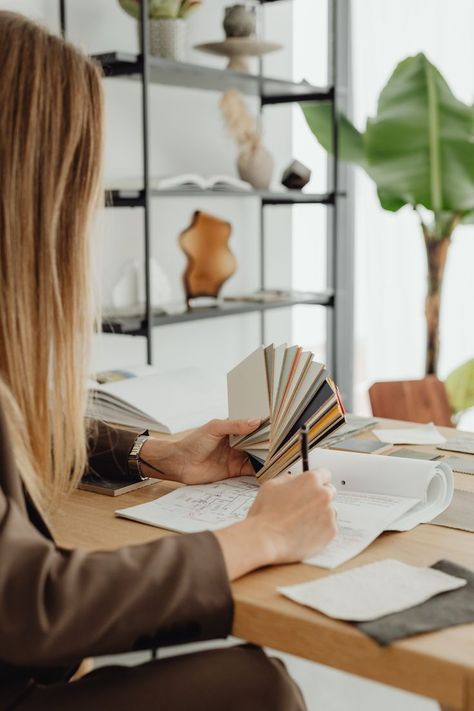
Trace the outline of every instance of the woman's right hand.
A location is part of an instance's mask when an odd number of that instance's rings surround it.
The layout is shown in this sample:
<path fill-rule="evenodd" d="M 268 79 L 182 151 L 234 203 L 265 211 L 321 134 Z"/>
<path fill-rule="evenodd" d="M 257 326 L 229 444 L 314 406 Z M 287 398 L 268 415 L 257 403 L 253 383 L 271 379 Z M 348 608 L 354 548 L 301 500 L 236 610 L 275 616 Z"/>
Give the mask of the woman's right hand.
<path fill-rule="evenodd" d="M 319 469 L 315 471 L 305 472 L 297 476 L 282 475 L 263 484 L 245 520 L 237 524 L 215 532 L 222 548 L 230 580 L 232 580 L 261 566 L 295 562 L 299 561 L 321 550 L 335 535 L 337 531 L 335 512 L 332 503 L 336 491 L 330 482 L 331 476 L 327 470 Z"/>

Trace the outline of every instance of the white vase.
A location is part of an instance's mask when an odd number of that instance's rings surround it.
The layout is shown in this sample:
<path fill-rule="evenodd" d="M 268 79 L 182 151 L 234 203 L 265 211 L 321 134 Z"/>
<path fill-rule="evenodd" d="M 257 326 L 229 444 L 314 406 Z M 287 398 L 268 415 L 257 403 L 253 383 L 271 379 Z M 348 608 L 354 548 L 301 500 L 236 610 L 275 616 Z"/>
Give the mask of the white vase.
<path fill-rule="evenodd" d="M 142 260 L 135 259 L 129 261 L 125 264 L 120 277 L 113 288 L 112 297 L 112 303 L 115 309 L 120 310 L 126 310 L 132 308 L 139 310 L 145 306 L 145 280 Z M 170 282 L 166 274 L 155 258 L 150 258 L 150 265 L 151 287 L 151 304 L 153 308 L 159 308 L 170 301 L 172 297 Z"/>
<path fill-rule="evenodd" d="M 185 61 L 186 57 L 186 24 L 184 19 L 180 18 L 171 18 L 167 19 L 150 19 L 149 24 L 149 49 L 151 55 L 171 59 L 178 61 Z"/>
<path fill-rule="evenodd" d="M 260 144 L 256 146 L 242 149 L 238 157 L 237 166 L 238 172 L 241 179 L 251 184 L 257 190 L 268 190 L 270 186 L 274 164 L 272 156 L 266 148 Z"/>

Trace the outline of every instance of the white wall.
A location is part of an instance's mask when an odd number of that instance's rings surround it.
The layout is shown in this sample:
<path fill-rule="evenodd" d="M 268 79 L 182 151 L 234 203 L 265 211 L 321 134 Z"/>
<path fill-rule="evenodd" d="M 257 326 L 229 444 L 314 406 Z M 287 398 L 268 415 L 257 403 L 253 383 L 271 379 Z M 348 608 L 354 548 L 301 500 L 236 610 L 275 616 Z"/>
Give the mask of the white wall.
<path fill-rule="evenodd" d="M 151 140 L 151 172 L 155 175 L 195 172 L 207 176 L 219 173 L 235 174 L 236 149 L 223 124 L 218 107 L 219 93 L 154 86 L 150 90 Z M 183 296 L 181 276 L 186 262 L 177 244 L 177 236 L 189 223 L 194 209 L 207 210 L 231 222 L 233 226 L 231 245 L 239 264 L 237 272 L 224 286 L 223 294 L 250 291 L 257 287 L 259 277 L 258 200 L 176 198 L 152 201 L 152 252 L 166 272 L 175 299 Z M 188 363 L 207 368 L 226 370 L 259 343 L 259 314 L 246 316 L 176 325 L 154 330 L 155 364 L 162 370 Z M 117 180 L 138 179 L 141 173 L 141 138 L 140 87 L 138 83 L 110 79 L 105 81 L 107 104 L 106 185 L 113 185 Z M 75 2 L 68 1 L 67 6 L 67 36 L 89 53 L 117 50 L 137 52 L 136 22 L 123 12 L 115 0 L 83 0 Z M 142 209 L 108 209 L 99 217 L 94 236 L 101 266 L 100 277 L 103 306 L 111 306 L 112 289 L 128 260 L 143 257 Z M 267 279 L 270 286 L 289 287 L 291 280 L 290 212 L 270 210 L 267 219 Z M 226 65 L 224 59 L 200 53 L 190 48 L 196 43 L 220 38 L 223 34 L 221 23 L 225 0 L 208 0 L 188 21 L 189 60 L 218 67 Z M 286 48 L 265 60 L 266 71 L 271 74 L 290 77 L 292 72 L 291 3 L 283 3 L 278 7 L 265 9 L 264 25 L 267 36 L 283 43 Z M 281 106 L 264 117 L 265 142 L 275 158 L 275 184 L 291 157 L 291 109 Z M 114 367 L 144 362 L 144 339 L 101 336 L 97 341 L 93 367 Z M 58 29 L 58 2 L 54 0 L 0 0 L 0 7 L 16 10 L 43 21 L 53 29 Z M 284 310 L 267 317 L 267 340 L 285 340 L 291 338 L 291 314 Z M 256 99 L 247 98 L 249 106 L 257 113 L 258 107 Z"/>

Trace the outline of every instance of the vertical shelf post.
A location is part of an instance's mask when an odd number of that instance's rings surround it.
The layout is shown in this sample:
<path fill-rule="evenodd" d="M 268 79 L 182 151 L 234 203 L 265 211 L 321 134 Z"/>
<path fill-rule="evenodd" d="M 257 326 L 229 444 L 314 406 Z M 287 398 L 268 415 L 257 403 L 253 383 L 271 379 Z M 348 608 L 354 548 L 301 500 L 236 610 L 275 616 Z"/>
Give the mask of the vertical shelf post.
<path fill-rule="evenodd" d="M 328 284 L 334 291 L 334 306 L 328 311 L 327 324 L 328 364 L 341 392 L 346 408 L 350 411 L 352 407 L 354 341 L 354 223 L 353 176 L 350 168 L 339 163 L 339 143 L 338 114 L 342 111 L 350 116 L 351 111 L 349 87 L 350 83 L 350 0 L 328 0 L 329 44 L 328 60 L 329 80 L 333 88 L 332 107 L 332 122 L 333 158 L 328 160 L 328 185 L 332 185 L 334 192 L 334 206 L 328 213 L 327 240 L 327 262 Z"/>
<path fill-rule="evenodd" d="M 259 286 L 260 290 L 264 290 L 266 286 L 265 253 L 265 206 L 261 197 L 259 199 L 259 234 L 260 256 L 260 282 Z M 261 133 L 263 133 L 263 56 L 258 57 L 259 83 L 259 106 L 258 127 Z M 257 8 L 257 14 L 258 27 L 257 36 L 264 38 L 264 33 L 263 3 L 261 1 Z M 260 325 L 260 343 L 265 346 L 266 336 L 266 324 L 264 311 L 262 310 L 259 315 Z"/>
<path fill-rule="evenodd" d="M 143 163 L 143 180 L 144 202 L 143 214 L 144 226 L 144 262 L 145 284 L 145 312 L 146 348 L 147 363 L 152 364 L 153 359 L 152 336 L 151 284 L 151 274 L 150 263 L 151 253 L 150 176 L 149 153 L 150 144 L 149 127 L 149 54 L 149 0 L 141 0 L 140 27 L 141 58 L 142 100 L 142 131 Z"/>
<path fill-rule="evenodd" d="M 337 68 L 337 0 L 328 0 L 328 69 L 329 81 L 332 86 L 331 119 L 331 127 L 333 151 L 333 157 L 328 159 L 328 185 L 332 188 L 334 199 L 332 210 L 328 213 L 327 246 L 327 272 L 329 286 L 334 290 L 334 307 L 327 312 L 327 359 L 333 379 L 338 383 L 337 352 L 337 292 L 338 228 L 338 210 L 339 206 L 338 187 L 338 157 L 339 153 L 338 138 L 338 110 L 337 101 L 338 97 L 337 86 L 338 75 Z"/>
<path fill-rule="evenodd" d="M 59 11 L 60 29 L 61 35 L 64 39 L 66 36 L 66 11 L 65 0 L 59 0 Z"/>

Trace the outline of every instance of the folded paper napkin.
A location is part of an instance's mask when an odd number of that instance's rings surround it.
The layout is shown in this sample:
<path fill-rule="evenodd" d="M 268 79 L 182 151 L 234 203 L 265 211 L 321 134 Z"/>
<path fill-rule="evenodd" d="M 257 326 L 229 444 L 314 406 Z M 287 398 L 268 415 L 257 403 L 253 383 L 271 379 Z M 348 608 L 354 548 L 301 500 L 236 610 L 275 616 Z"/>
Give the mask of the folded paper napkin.
<path fill-rule="evenodd" d="M 278 588 L 279 592 L 296 602 L 311 607 L 337 619 L 352 621 L 369 621 L 416 606 L 441 593 L 458 589 L 466 585 L 466 580 L 436 569 L 411 566 L 396 560 L 386 559 L 302 584 Z"/>
<path fill-rule="evenodd" d="M 442 560 L 432 565 L 432 570 L 440 571 L 456 577 L 467 582 L 464 586 L 456 590 L 438 595 L 417 606 L 407 610 L 385 616 L 373 621 L 357 624 L 358 628 L 382 645 L 388 645 L 393 641 L 418 634 L 474 622 L 474 571 L 468 569 L 447 560 Z"/>

